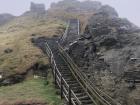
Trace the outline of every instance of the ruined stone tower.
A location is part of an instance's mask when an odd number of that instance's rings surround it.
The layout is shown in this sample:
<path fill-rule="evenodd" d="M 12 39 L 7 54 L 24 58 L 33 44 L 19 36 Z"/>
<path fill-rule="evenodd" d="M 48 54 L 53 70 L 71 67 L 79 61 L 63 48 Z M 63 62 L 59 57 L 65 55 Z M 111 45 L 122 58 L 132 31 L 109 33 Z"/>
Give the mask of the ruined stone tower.
<path fill-rule="evenodd" d="M 45 5 L 43 4 L 38 4 L 31 2 L 30 11 L 35 12 L 41 12 L 45 11 Z"/>

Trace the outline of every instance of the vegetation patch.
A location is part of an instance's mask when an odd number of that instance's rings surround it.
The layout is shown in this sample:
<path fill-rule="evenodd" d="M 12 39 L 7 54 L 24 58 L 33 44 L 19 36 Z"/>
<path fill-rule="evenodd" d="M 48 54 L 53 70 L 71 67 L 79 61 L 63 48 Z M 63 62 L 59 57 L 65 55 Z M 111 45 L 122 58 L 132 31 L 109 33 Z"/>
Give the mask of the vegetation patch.
<path fill-rule="evenodd" d="M 43 78 L 39 77 L 38 78 L 34 78 L 34 76 L 31 77 L 24 81 L 24 82 L 10 86 L 2 87 L 0 87 L 0 105 L 7 105 L 4 103 L 9 103 L 9 105 L 19 105 L 16 103 L 21 103 L 21 102 L 25 103 L 29 103 L 28 105 L 32 105 L 31 103 L 36 102 L 36 103 L 39 102 L 44 104 L 35 104 L 34 105 L 62 105 L 62 102 L 60 96 L 56 95 L 56 90 L 53 83 L 53 79 L 50 70 L 48 75 L 47 78 Z M 26 105 L 27 104 L 24 104 L 22 105 Z M 45 104 L 43 103 L 47 103 Z M 13 104 L 14 103 L 16 104 Z"/>

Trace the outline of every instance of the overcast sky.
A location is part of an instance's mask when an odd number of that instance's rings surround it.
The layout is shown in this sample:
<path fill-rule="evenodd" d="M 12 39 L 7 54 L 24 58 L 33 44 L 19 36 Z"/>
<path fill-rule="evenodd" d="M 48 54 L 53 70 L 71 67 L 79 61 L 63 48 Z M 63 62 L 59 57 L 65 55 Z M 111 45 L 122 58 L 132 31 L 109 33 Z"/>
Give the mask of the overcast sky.
<path fill-rule="evenodd" d="M 120 17 L 127 18 L 132 22 L 139 26 L 140 26 L 140 0 L 97 0 L 95 1 L 100 1 L 104 4 L 108 4 L 114 7 L 118 12 L 120 16 Z M 61 0 L 1 0 L 0 1 L 0 13 L 11 13 L 15 15 L 20 15 L 27 10 L 29 10 L 30 4 L 31 1 L 38 3 L 44 3 L 46 5 L 46 9 L 49 8 L 49 7 L 52 2 L 57 2 Z M 83 1 L 85 0 L 80 0 Z"/>

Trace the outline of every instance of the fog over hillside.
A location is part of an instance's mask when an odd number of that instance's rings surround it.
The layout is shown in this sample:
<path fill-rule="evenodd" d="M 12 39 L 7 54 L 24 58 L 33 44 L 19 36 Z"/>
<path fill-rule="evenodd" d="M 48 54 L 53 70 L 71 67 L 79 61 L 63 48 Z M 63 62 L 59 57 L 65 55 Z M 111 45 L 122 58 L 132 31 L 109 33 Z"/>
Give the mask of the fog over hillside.
<path fill-rule="evenodd" d="M 128 18 L 128 19 L 132 22 L 139 26 L 140 26 L 140 19 L 139 21 L 140 16 L 137 12 L 139 9 L 140 11 L 140 5 L 139 7 L 140 1 L 138 0 L 96 0 L 96 1 L 100 1 L 104 4 L 108 4 L 114 7 L 118 12 L 121 18 L 122 17 Z M 11 1 L 7 0 L 2 0 L 4 1 L 1 0 L 0 3 L 0 13 L 10 13 L 16 15 L 21 15 L 23 13 L 27 10 L 29 10 L 29 6 L 31 1 L 38 3 L 43 3 L 45 4 L 47 9 L 49 8 L 51 3 L 53 2 L 57 2 L 61 0 L 28 0 L 24 1 L 14 0 Z M 79 0 L 82 1 L 87 1 L 85 0 Z M 95 0 L 92 0 L 90 1 L 94 1 Z"/>
<path fill-rule="evenodd" d="M 7 0 L 3 1 L 1 0 L 0 5 L 1 6 L 0 11 L 0 105 L 67 105 L 66 101 L 60 99 L 63 95 L 67 102 L 67 98 L 70 105 L 140 105 L 140 28 L 134 24 L 140 25 L 139 19 L 135 19 L 140 15 L 135 11 L 139 10 L 139 1 L 117 0 L 99 0 L 95 1 L 83 0 L 80 1 L 76 0 L 14 0 Z M 70 104 L 72 100 L 73 104 Z"/>

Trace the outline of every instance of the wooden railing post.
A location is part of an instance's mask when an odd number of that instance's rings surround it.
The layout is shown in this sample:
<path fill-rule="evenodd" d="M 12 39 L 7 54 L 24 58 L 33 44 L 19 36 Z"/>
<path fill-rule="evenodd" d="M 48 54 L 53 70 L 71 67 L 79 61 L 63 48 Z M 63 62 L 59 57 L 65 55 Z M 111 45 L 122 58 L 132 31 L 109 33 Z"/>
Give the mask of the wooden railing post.
<path fill-rule="evenodd" d="M 61 75 L 61 100 L 63 97 L 63 80 Z"/>
<path fill-rule="evenodd" d="M 68 94 L 69 105 L 71 105 L 71 87 L 69 85 Z"/>
<path fill-rule="evenodd" d="M 54 72 L 54 80 L 55 86 L 57 84 L 56 81 L 57 77 L 55 76 L 57 76 L 56 69 L 55 67 Z"/>
<path fill-rule="evenodd" d="M 51 54 L 51 66 L 53 62 L 53 56 Z"/>

